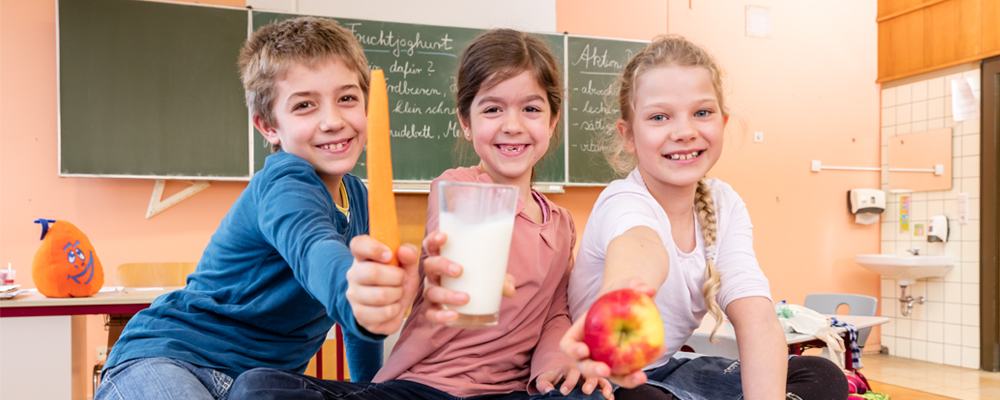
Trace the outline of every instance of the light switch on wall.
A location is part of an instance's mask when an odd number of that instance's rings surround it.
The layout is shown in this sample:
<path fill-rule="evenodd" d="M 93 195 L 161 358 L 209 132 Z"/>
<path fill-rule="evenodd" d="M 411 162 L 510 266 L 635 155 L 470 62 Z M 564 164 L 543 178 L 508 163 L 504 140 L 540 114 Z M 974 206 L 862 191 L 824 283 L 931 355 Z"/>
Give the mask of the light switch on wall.
<path fill-rule="evenodd" d="M 744 36 L 748 37 L 771 39 L 771 23 L 770 7 L 747 5 L 745 9 L 746 32 Z"/>
<path fill-rule="evenodd" d="M 754 134 L 754 142 L 757 143 L 763 142 L 764 138 L 764 133 L 761 131 L 755 131 Z"/>
<path fill-rule="evenodd" d="M 958 218 L 960 224 L 967 224 L 969 219 L 969 193 L 959 193 L 957 198 Z"/>

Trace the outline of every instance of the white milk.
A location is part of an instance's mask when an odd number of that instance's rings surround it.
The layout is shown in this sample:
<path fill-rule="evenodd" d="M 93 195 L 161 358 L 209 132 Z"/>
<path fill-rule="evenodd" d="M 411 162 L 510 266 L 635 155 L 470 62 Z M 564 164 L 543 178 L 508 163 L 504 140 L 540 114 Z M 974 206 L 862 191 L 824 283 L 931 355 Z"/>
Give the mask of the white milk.
<path fill-rule="evenodd" d="M 450 213 L 440 213 L 439 218 L 439 230 L 447 234 L 447 241 L 441 248 L 441 255 L 463 267 L 463 274 L 457 278 L 442 276 L 442 286 L 449 289 L 469 293 L 470 299 L 466 305 L 446 308 L 455 310 L 461 314 L 478 315 L 494 314 L 499 311 L 509 254 L 514 221 L 513 216 L 498 220 L 475 224 L 467 223 Z"/>

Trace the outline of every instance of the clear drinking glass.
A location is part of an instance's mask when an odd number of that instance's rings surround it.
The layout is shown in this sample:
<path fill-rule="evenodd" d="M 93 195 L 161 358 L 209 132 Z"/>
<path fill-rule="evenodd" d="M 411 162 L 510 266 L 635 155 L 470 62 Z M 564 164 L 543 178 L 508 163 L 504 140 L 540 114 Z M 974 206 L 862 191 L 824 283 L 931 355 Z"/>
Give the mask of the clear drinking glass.
<path fill-rule="evenodd" d="M 445 307 L 456 311 L 460 314 L 449 326 L 465 328 L 483 328 L 497 325 L 510 248 L 519 188 L 515 186 L 490 184 L 440 181 L 437 185 L 439 204 L 439 230 L 447 234 L 447 240 L 441 249 L 441 255 L 463 266 L 463 274 L 456 278 L 442 276 L 442 286 L 449 289 L 468 293 L 470 300 L 466 305 Z"/>

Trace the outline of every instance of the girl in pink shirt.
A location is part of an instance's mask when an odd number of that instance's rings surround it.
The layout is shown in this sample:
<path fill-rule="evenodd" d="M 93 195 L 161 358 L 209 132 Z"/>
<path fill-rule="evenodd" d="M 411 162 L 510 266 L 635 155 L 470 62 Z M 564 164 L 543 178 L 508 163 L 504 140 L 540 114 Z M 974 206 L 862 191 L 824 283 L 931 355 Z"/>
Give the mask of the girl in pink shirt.
<path fill-rule="evenodd" d="M 610 399 L 612 386 L 606 379 L 597 377 L 581 380 L 575 361 L 561 351 L 558 343 L 571 325 L 566 291 L 574 262 L 575 228 L 569 213 L 530 188 L 536 164 L 548 153 L 558 120 L 563 94 L 558 63 L 544 43 L 537 38 L 511 29 L 495 29 L 482 34 L 471 42 L 462 55 L 457 80 L 457 106 L 463 141 L 471 144 L 481 161 L 474 167 L 447 170 L 432 183 L 428 204 L 428 218 L 421 265 L 423 284 L 391 355 L 372 383 L 325 381 L 298 374 L 274 370 L 253 370 L 238 378 L 234 391 L 244 398 L 409 399 L 509 399 L 562 397 L 569 394 L 577 398 Z M 460 329 L 443 325 L 459 317 L 454 310 L 445 310 L 441 305 L 461 305 L 468 302 L 468 294 L 439 287 L 440 276 L 460 276 L 463 268 L 439 255 L 446 236 L 438 231 L 438 181 L 474 182 L 513 185 L 520 189 L 507 268 L 508 274 L 497 325 L 486 329 Z"/>

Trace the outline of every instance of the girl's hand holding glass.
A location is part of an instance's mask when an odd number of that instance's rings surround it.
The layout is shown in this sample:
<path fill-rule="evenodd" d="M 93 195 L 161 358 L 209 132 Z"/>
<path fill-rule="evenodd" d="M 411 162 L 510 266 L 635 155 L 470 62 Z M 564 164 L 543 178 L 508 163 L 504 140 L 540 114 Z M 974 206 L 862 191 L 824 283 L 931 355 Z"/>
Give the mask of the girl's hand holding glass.
<path fill-rule="evenodd" d="M 426 315 L 428 320 L 436 323 L 445 324 L 453 321 L 459 316 L 455 310 L 444 310 L 443 305 L 459 306 L 466 304 L 469 300 L 469 295 L 466 293 L 447 289 L 441 286 L 441 276 L 457 277 L 462 275 L 462 266 L 440 255 L 440 248 L 447 240 L 447 235 L 442 232 L 433 232 L 424 239 L 423 246 L 429 256 L 423 261 L 424 285 L 424 298 L 430 303 Z M 515 278 L 510 274 L 506 274 L 503 290 L 503 297 L 512 298 L 515 293 Z"/>

